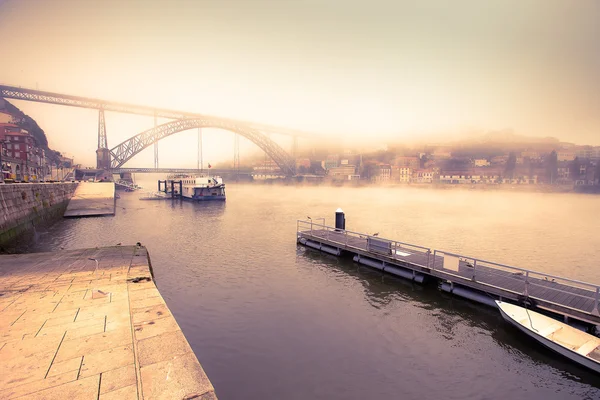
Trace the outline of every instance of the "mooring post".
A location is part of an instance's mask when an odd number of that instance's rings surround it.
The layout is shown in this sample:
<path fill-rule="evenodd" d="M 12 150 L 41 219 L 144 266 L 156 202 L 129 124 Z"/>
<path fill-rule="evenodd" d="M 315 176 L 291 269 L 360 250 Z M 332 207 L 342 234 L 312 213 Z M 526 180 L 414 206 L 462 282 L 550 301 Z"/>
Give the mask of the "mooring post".
<path fill-rule="evenodd" d="M 525 288 L 523 294 L 526 298 L 529 296 L 528 294 L 528 290 L 529 280 L 528 282 L 529 275 L 529 271 L 526 271 L 525 280 Z"/>
<path fill-rule="evenodd" d="M 473 269 L 472 280 L 475 281 L 476 277 L 476 270 L 477 260 L 474 260 L 473 265 Z"/>
<path fill-rule="evenodd" d="M 335 213 L 335 227 L 336 231 L 345 230 L 345 215 L 342 209 L 338 208 Z"/>

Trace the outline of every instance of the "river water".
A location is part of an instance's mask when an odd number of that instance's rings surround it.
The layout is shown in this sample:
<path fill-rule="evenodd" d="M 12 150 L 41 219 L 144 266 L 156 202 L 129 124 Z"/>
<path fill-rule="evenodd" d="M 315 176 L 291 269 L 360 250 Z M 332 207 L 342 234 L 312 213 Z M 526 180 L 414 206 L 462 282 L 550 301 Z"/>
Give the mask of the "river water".
<path fill-rule="evenodd" d="M 141 193 L 121 193 L 115 217 L 62 220 L 45 232 L 39 232 L 27 251 L 45 251 L 141 242 L 149 250 L 157 284 L 221 399 L 419 399 L 561 399 L 600 398 L 600 378 L 554 355 L 506 324 L 496 310 L 442 293 L 434 285 L 420 286 L 296 245 L 296 219 L 325 217 L 330 225 L 338 206 L 346 212 L 346 228 L 383 237 L 598 283 L 600 197 L 574 194 L 540 194 L 398 188 L 339 188 L 228 184 L 226 203 L 201 203 L 137 200 Z M 149 179 L 144 186 L 154 188 L 157 182 Z"/>

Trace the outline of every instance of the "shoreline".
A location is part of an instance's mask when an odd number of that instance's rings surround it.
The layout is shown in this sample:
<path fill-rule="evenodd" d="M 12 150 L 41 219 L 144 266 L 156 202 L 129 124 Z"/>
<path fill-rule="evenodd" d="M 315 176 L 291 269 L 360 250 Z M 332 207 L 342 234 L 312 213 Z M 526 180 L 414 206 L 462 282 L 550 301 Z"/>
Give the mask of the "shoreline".
<path fill-rule="evenodd" d="M 582 189 L 577 190 L 575 186 L 571 185 L 551 185 L 539 184 L 535 185 L 489 184 L 434 184 L 402 183 L 373 183 L 357 181 L 327 181 L 315 182 L 307 181 L 299 182 L 283 180 L 261 181 L 252 181 L 247 183 L 262 185 L 273 185 L 307 187 L 323 186 L 330 187 L 371 188 L 407 188 L 423 190 L 466 190 L 508 192 L 545 193 L 566 193 L 589 194 L 600 194 L 600 185 L 590 186 L 577 186 Z"/>

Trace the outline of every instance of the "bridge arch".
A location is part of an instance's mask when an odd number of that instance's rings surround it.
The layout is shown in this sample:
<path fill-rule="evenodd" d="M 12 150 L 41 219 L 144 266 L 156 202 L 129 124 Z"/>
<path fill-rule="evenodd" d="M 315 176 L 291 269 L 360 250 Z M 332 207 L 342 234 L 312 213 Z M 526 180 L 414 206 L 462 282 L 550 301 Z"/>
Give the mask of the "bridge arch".
<path fill-rule="evenodd" d="M 214 128 L 226 130 L 233 132 L 245 137 L 254 143 L 266 153 L 280 168 L 285 175 L 292 176 L 296 174 L 295 165 L 295 160 L 283 149 L 266 135 L 258 130 L 242 123 L 238 123 L 234 121 L 210 117 L 202 117 L 200 118 L 189 118 L 172 121 L 157 126 L 132 137 L 109 150 L 111 155 L 111 168 L 119 168 L 134 156 L 149 146 L 160 140 L 173 134 L 195 128 Z"/>

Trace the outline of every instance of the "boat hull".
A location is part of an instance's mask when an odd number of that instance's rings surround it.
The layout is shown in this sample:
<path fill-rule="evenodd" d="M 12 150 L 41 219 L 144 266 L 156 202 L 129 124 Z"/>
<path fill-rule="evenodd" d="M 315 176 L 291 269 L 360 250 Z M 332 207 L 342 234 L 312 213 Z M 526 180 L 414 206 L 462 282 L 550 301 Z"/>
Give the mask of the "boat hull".
<path fill-rule="evenodd" d="M 184 199 L 195 201 L 224 201 L 226 200 L 226 196 L 222 195 L 219 195 L 215 196 L 195 196 L 191 197 L 183 196 Z"/>
<path fill-rule="evenodd" d="M 586 356 L 580 354 L 537 333 L 532 329 L 518 322 L 503 309 L 502 302 L 497 301 L 498 307 L 503 318 L 512 325 L 521 331 L 539 342 L 546 347 L 581 365 L 598 373 L 600 373 L 600 363 Z M 549 319 L 551 319 L 528 309 L 528 313 L 535 318 L 539 318 L 538 316 Z M 555 323 L 568 327 L 568 329 L 577 329 L 565 324 L 564 324 L 556 320 Z"/>

